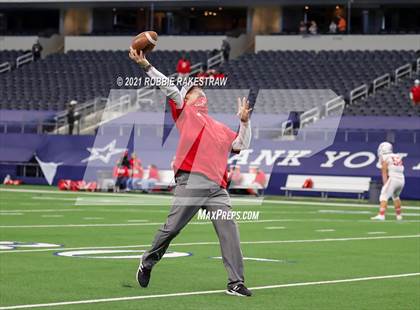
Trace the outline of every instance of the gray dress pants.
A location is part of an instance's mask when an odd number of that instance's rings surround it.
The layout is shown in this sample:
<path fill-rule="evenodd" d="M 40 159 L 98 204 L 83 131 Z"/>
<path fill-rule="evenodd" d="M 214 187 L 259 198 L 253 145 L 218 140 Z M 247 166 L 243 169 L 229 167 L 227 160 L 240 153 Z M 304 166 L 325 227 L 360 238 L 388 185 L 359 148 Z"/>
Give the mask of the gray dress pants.
<path fill-rule="evenodd" d="M 153 241 L 151 249 L 145 252 L 142 258 L 142 263 L 145 268 L 151 269 L 164 255 L 171 242 L 196 214 L 202 208 L 211 213 L 220 210 L 228 212 L 231 211 L 230 199 L 227 190 L 222 188 L 214 182 L 199 174 L 189 173 L 177 173 L 174 198 L 172 207 L 165 223 L 158 231 Z M 211 219 L 219 240 L 224 265 L 228 274 L 228 285 L 244 283 L 243 268 L 243 259 L 240 247 L 239 232 L 234 219 L 219 218 Z"/>

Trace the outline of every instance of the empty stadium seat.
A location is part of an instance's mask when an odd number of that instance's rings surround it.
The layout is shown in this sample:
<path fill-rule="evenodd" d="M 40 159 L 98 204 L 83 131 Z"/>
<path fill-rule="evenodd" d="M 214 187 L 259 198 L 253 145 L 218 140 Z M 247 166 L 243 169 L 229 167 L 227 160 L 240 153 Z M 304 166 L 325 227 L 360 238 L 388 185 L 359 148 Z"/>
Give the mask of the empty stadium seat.
<path fill-rule="evenodd" d="M 249 89 L 256 95 L 260 89 L 298 90 L 330 90 L 339 95 L 347 97 L 350 91 L 364 83 L 369 84 L 380 75 L 393 72 L 397 67 L 414 61 L 417 57 L 415 51 L 392 51 L 261 51 L 255 54 L 245 54 L 238 58 L 222 64 L 219 70 L 228 77 L 226 89 Z M 0 90 L 3 95 L 0 99 L 0 109 L 55 110 L 63 110 L 70 100 L 85 102 L 96 97 L 107 97 L 111 88 L 119 88 L 116 83 L 117 77 L 144 77 L 144 73 L 128 58 L 127 51 L 70 51 L 65 54 L 55 54 L 8 73 L 0 75 Z M 414 116 L 419 114 L 419 110 L 410 105 L 408 95 L 411 81 L 381 90 L 373 97 L 366 98 L 346 107 L 345 114 L 354 115 Z M 304 97 L 294 96 L 280 98 L 274 90 L 272 96 L 267 95 L 265 100 L 259 100 L 254 112 L 268 114 L 273 113 L 282 114 L 286 107 L 283 103 L 287 101 L 287 109 L 299 111 L 307 110 L 313 106 L 313 101 L 317 100 L 316 94 L 312 97 L 306 93 Z M 185 51 L 154 51 L 149 57 L 152 63 L 165 74 L 172 74 L 175 70 L 177 61 Z M 209 112 L 230 113 L 236 112 L 236 104 L 232 93 L 217 92 L 210 96 Z M 206 62 L 207 51 L 188 51 L 191 63 Z M 140 108 L 145 111 L 162 111 L 162 105 L 145 105 Z"/>
<path fill-rule="evenodd" d="M 420 117 L 420 106 L 413 106 L 409 97 L 410 90 L 413 85 L 413 79 L 420 79 L 420 75 L 416 75 L 408 79 L 401 81 L 397 84 L 394 84 L 388 87 L 378 90 L 375 95 L 369 97 L 358 101 L 349 106 L 346 107 L 344 115 L 371 115 L 394 116 L 405 116 Z"/>
<path fill-rule="evenodd" d="M 54 54 L 36 62 L 32 63 L 10 72 L 0 75 L 0 91 L 3 95 L 0 99 L 0 109 L 52 110 L 64 110 L 71 99 L 82 103 L 97 97 L 107 97 L 111 88 L 118 88 L 116 81 L 118 76 L 125 77 L 145 77 L 144 73 L 128 57 L 128 51 L 70 51 L 65 54 Z M 149 55 L 151 62 L 155 65 L 165 74 L 173 74 L 178 60 L 185 51 L 156 51 Z M 207 57 L 207 51 L 188 51 L 190 61 L 194 63 L 206 61 Z"/>

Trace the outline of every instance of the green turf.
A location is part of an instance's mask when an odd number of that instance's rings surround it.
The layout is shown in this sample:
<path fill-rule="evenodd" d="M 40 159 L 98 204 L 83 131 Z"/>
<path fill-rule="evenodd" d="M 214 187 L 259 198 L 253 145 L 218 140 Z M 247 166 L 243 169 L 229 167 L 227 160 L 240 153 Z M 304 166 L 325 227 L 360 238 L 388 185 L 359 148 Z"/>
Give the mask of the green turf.
<path fill-rule="evenodd" d="M 15 248 L 21 252 L 0 249 L 0 308 L 7 306 L 109 298 L 220 290 L 226 287 L 226 274 L 221 261 L 209 257 L 220 256 L 220 249 L 211 223 L 195 219 L 173 242 L 170 251 L 191 252 L 192 256 L 176 258 L 165 258 L 155 267 L 149 288 L 141 289 L 135 284 L 134 275 L 138 263 L 136 259 L 109 259 L 64 257 L 53 255 L 68 248 L 89 247 L 139 246 L 124 249 L 146 249 L 156 230 L 165 219 L 170 203 L 170 196 L 142 195 L 120 195 L 0 191 L 0 241 L 41 242 L 60 244 L 62 248 L 39 251 L 29 248 Z M 314 200 L 281 201 L 268 199 L 263 205 L 242 206 L 234 199 L 235 210 L 251 210 L 260 211 L 259 221 L 243 221 L 239 223 L 244 257 L 276 259 L 280 262 L 245 261 L 246 283 L 249 287 L 394 275 L 420 272 L 420 208 L 404 209 L 411 216 L 405 216 L 403 222 L 395 222 L 392 208 L 385 223 L 376 223 L 368 220 L 377 210 L 370 207 L 333 205 L 349 201 L 315 200 L 322 205 L 310 205 Z M 420 276 L 402 278 L 380 279 L 370 281 L 276 288 L 255 290 L 252 298 L 231 297 L 221 293 L 122 301 L 56 306 L 49 309 L 230 309 L 246 307 L 250 309 L 400 309 L 405 310 L 420 309 Z M 25 187 L 31 190 L 48 190 L 48 187 Z M 391 236 L 404 236 L 398 239 L 372 239 Z M 293 241 L 278 243 L 255 243 L 258 241 Z M 361 238 L 361 240 L 334 240 L 338 238 Z M 81 197 L 82 204 L 75 205 L 76 197 Z M 410 202 L 410 206 L 418 206 L 418 202 Z M 306 240 L 315 242 L 296 242 Z M 197 243 L 185 245 L 181 243 Z"/>

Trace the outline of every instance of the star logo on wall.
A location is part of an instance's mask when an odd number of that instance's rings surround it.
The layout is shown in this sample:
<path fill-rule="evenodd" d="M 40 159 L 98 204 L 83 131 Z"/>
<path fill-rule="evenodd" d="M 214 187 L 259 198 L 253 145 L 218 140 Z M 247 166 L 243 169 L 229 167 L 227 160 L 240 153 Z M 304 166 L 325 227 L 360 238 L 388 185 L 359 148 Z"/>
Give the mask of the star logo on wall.
<path fill-rule="evenodd" d="M 93 147 L 92 148 L 88 148 L 86 149 L 90 152 L 90 156 L 82 160 L 81 162 L 88 162 L 97 160 L 101 160 L 102 162 L 107 164 L 110 160 L 113 155 L 120 154 L 127 150 L 124 148 L 116 148 L 116 141 L 115 139 L 112 141 L 107 145 L 101 148 L 97 148 Z"/>

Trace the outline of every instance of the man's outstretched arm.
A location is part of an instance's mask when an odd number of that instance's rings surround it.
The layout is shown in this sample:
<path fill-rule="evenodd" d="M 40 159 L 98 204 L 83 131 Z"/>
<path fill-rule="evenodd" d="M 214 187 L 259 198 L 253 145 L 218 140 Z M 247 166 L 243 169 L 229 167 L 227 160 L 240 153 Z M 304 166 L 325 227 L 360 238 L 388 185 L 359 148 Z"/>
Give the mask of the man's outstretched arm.
<path fill-rule="evenodd" d="M 248 122 L 244 123 L 245 122 L 241 122 L 238 134 L 232 144 L 232 149 L 235 151 L 239 151 L 244 150 L 249 148 L 251 140 L 251 125 L 249 120 Z"/>
<path fill-rule="evenodd" d="M 175 102 L 178 108 L 182 108 L 183 102 L 180 91 L 175 85 L 171 85 L 169 78 L 153 67 L 145 57 L 142 51 L 138 53 L 134 48 L 130 47 L 129 57 L 141 67 L 150 78 L 155 79 L 160 79 L 163 83 L 159 83 L 159 87 L 164 94 Z"/>
<path fill-rule="evenodd" d="M 249 148 L 251 140 L 251 130 L 250 113 L 253 109 L 249 107 L 249 101 L 245 97 L 241 99 L 238 97 L 238 111 L 237 115 L 239 116 L 240 120 L 240 126 L 238 134 L 232 144 L 232 150 L 237 151 L 244 150 Z"/>

